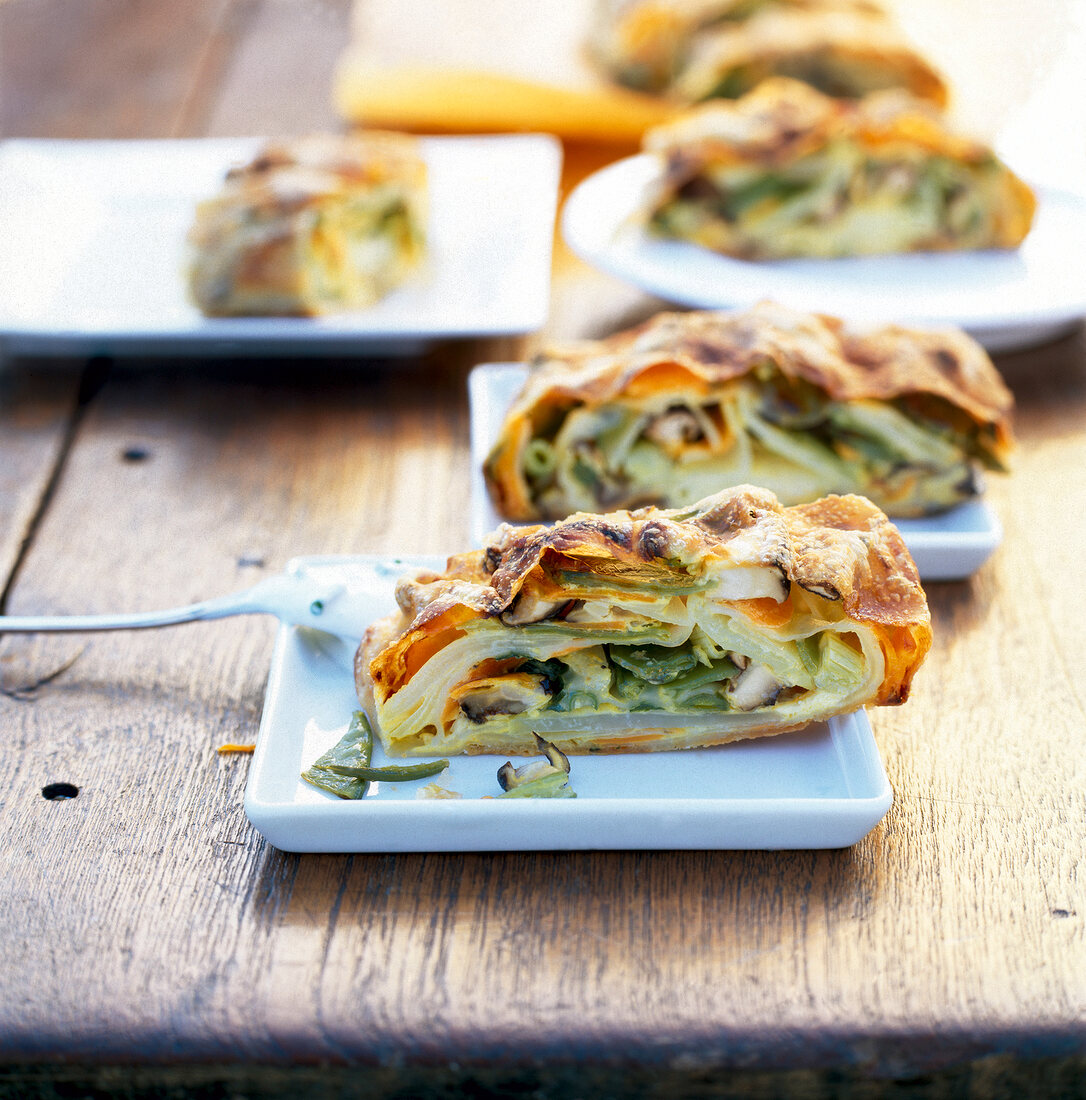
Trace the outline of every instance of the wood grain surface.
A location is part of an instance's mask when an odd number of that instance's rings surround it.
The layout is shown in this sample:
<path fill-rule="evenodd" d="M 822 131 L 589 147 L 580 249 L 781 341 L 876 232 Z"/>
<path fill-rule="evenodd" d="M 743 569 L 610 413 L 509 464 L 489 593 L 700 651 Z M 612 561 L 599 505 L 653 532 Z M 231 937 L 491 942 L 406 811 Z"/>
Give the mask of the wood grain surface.
<path fill-rule="evenodd" d="M 1083 1095 L 1086 1070 L 1086 788 L 1083 583 L 1086 540 L 1086 341 L 1081 334 L 997 360 L 1017 398 L 1019 447 L 1013 476 L 991 478 L 988 497 L 1005 527 L 1005 545 L 970 582 L 929 586 L 936 645 L 907 706 L 871 714 L 896 799 L 884 822 L 852 850 L 814 852 L 634 852 L 299 856 L 273 850 L 250 828 L 241 806 L 249 758 L 216 754 L 218 744 L 255 739 L 274 626 L 255 617 L 113 636 L 0 637 L 0 1096 L 955 1096 Z M 521 357 L 535 340 L 442 344 L 417 361 L 0 362 L 0 581 L 6 613 L 153 609 L 221 593 L 279 569 L 293 554 L 455 551 L 467 542 L 468 456 L 466 374 L 475 362 Z M 351 20 L 346 3 L 242 0 L 192 4 L 8 0 L 0 5 L 0 116 L 4 136 L 144 137 L 299 130 L 333 124 L 325 92 Z M 549 335 L 599 335 L 647 315 L 661 304 L 558 254 Z M 47 801 L 43 786 L 74 783 L 78 798 Z"/>

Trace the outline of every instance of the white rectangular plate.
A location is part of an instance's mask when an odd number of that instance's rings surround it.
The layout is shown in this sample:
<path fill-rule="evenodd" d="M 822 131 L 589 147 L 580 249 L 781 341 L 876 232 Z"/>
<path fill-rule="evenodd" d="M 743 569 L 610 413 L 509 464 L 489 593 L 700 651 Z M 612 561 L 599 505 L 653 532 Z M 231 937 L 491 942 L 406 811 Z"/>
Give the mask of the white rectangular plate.
<path fill-rule="evenodd" d="M 932 581 L 964 579 L 976 571 L 999 545 L 1002 538 L 1001 525 L 992 510 L 980 500 L 965 503 L 939 516 L 895 521 L 914 559 L 922 580 Z M 481 364 L 468 377 L 471 415 L 472 496 L 470 534 L 474 545 L 479 546 L 501 521 L 487 493 L 482 473 L 482 465 L 500 430 L 506 411 L 523 384 L 527 373 L 527 365 L 520 363 Z"/>
<path fill-rule="evenodd" d="M 653 156 L 644 154 L 611 163 L 579 183 L 563 204 L 562 229 L 565 241 L 584 261 L 667 300 L 699 308 L 737 307 L 768 299 L 800 309 L 871 322 L 888 321 L 925 326 L 953 325 L 967 330 L 992 353 L 1033 346 L 1069 332 L 1086 316 L 1086 196 L 1045 188 L 1037 190 L 1037 212 L 1026 240 L 1018 249 L 935 252 L 770 261 L 739 260 L 684 241 L 663 239 L 646 233 L 637 216 L 661 167 Z"/>
<path fill-rule="evenodd" d="M 811 726 L 803 732 L 690 751 L 571 758 L 571 780 L 577 799 L 485 799 L 501 792 L 495 775 L 504 756 L 455 757 L 435 782 L 464 796 L 456 800 L 426 800 L 415 797 L 423 783 L 375 783 L 362 801 L 344 801 L 304 783 L 299 774 L 342 736 L 357 705 L 351 669 L 354 645 L 317 632 L 283 626 L 277 638 L 259 736 L 246 791 L 245 810 L 253 826 L 276 848 L 299 852 L 365 852 L 616 849 L 753 849 L 838 848 L 856 843 L 880 821 L 891 805 L 892 794 L 866 715 L 862 711 Z M 354 591 L 372 593 L 371 620 L 394 609 L 393 585 L 400 573 L 417 566 L 442 567 L 441 558 L 305 558 L 290 565 L 340 578 Z M 373 764 L 389 763 L 376 747 Z"/>
<path fill-rule="evenodd" d="M 199 200 L 216 192 L 227 169 L 250 158 L 263 142 L 257 138 L 157 141 L 6 141 L 0 146 L 0 338 L 12 352 L 47 354 L 208 354 L 298 352 L 408 353 L 437 338 L 530 332 L 543 324 L 548 310 L 550 263 L 561 155 L 559 143 L 547 135 L 421 138 L 430 184 L 429 260 L 427 274 L 363 311 L 312 318 L 206 318 L 186 299 L 186 236 Z"/>

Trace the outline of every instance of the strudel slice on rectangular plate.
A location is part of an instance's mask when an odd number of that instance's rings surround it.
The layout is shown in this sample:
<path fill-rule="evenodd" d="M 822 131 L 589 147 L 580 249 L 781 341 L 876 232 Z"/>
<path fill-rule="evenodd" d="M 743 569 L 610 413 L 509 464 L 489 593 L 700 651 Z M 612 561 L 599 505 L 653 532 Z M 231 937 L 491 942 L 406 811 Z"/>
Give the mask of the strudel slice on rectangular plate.
<path fill-rule="evenodd" d="M 200 204 L 189 236 L 193 251 L 189 288 L 196 304 L 207 315 L 313 315 L 368 307 L 417 271 L 424 256 L 427 201 L 427 172 L 416 138 L 401 134 L 374 131 L 343 135 L 313 135 L 267 146 L 252 162 L 229 171 L 220 194 Z"/>
<path fill-rule="evenodd" d="M 634 328 L 603 339 L 553 348 L 540 355 L 508 413 L 483 467 L 488 489 L 500 515 L 516 521 L 557 518 L 572 511 L 654 504 L 682 507 L 727 485 L 751 482 L 772 490 L 785 504 L 796 504 L 832 493 L 863 493 L 893 517 L 909 517 L 944 511 L 981 493 L 981 469 L 1006 470 L 1012 446 L 1012 396 L 983 348 L 960 330 L 853 326 L 831 317 L 801 313 L 769 302 L 746 310 L 663 313 Z"/>
<path fill-rule="evenodd" d="M 830 497 L 802 507 L 783 508 L 771 493 L 747 486 L 725 491 L 685 509 L 574 515 L 552 527 L 501 527 L 483 549 L 450 558 L 446 570 L 404 577 L 397 586 L 398 611 L 370 626 L 356 657 L 356 686 L 376 732 L 389 755 L 534 754 L 536 733 L 565 753 L 609 753 L 691 748 L 792 730 L 866 705 L 902 703 L 931 642 L 930 618 L 916 569 L 897 531 L 871 502 L 856 496 Z"/>

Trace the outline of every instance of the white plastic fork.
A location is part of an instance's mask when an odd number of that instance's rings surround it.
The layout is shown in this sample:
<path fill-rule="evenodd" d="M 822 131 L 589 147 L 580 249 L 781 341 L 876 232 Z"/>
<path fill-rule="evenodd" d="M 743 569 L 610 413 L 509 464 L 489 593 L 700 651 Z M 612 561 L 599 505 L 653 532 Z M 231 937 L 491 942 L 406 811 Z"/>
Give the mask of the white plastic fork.
<path fill-rule="evenodd" d="M 314 566 L 290 564 L 286 572 L 266 578 L 251 588 L 180 607 L 160 611 L 66 616 L 0 616 L 0 634 L 22 632 L 90 632 L 154 628 L 244 614 L 272 614 L 285 624 L 308 627 L 348 639 L 359 640 L 375 614 L 375 592 L 371 585 L 356 587 L 344 582 L 342 572 L 322 578 L 319 559 Z"/>

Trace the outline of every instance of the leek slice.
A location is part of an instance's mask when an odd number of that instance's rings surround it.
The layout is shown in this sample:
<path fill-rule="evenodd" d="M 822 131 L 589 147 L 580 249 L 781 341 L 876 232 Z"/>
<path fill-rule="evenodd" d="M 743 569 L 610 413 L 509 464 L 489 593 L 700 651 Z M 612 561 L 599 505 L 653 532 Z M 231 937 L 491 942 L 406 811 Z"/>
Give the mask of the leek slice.
<path fill-rule="evenodd" d="M 524 469 L 529 478 L 536 479 L 544 479 L 554 472 L 557 464 L 557 458 L 554 447 L 547 441 L 536 437 L 526 446 L 523 463 Z"/>
<path fill-rule="evenodd" d="M 919 424 L 889 404 L 873 401 L 857 401 L 833 405 L 829 411 L 830 420 L 835 426 L 873 439 L 911 463 L 943 467 L 960 463 L 965 457 L 959 447 L 933 430 Z"/>
<path fill-rule="evenodd" d="M 844 463 L 827 447 L 817 442 L 807 433 L 788 431 L 771 424 L 750 410 L 747 415 L 746 424 L 748 431 L 766 448 L 790 460 L 802 469 L 814 472 L 833 484 L 848 485 L 852 480 Z"/>
<path fill-rule="evenodd" d="M 821 635 L 820 654 L 820 666 L 815 678 L 817 686 L 827 688 L 835 688 L 850 687 L 860 681 L 864 674 L 864 655 L 856 650 L 846 639 L 834 631 L 826 631 Z"/>
<path fill-rule="evenodd" d="M 510 789 L 502 791 L 496 798 L 577 798 L 576 792 L 570 787 L 568 775 L 560 771 L 552 771 L 538 776 Z"/>
<path fill-rule="evenodd" d="M 577 796 L 569 784 L 570 763 L 567 756 L 554 746 L 535 733 L 534 738 L 538 747 L 545 757 L 545 761 L 533 761 L 514 769 L 511 761 L 507 761 L 498 769 L 497 778 L 504 792 L 497 797 L 521 798 L 526 797 L 573 798 Z"/>

